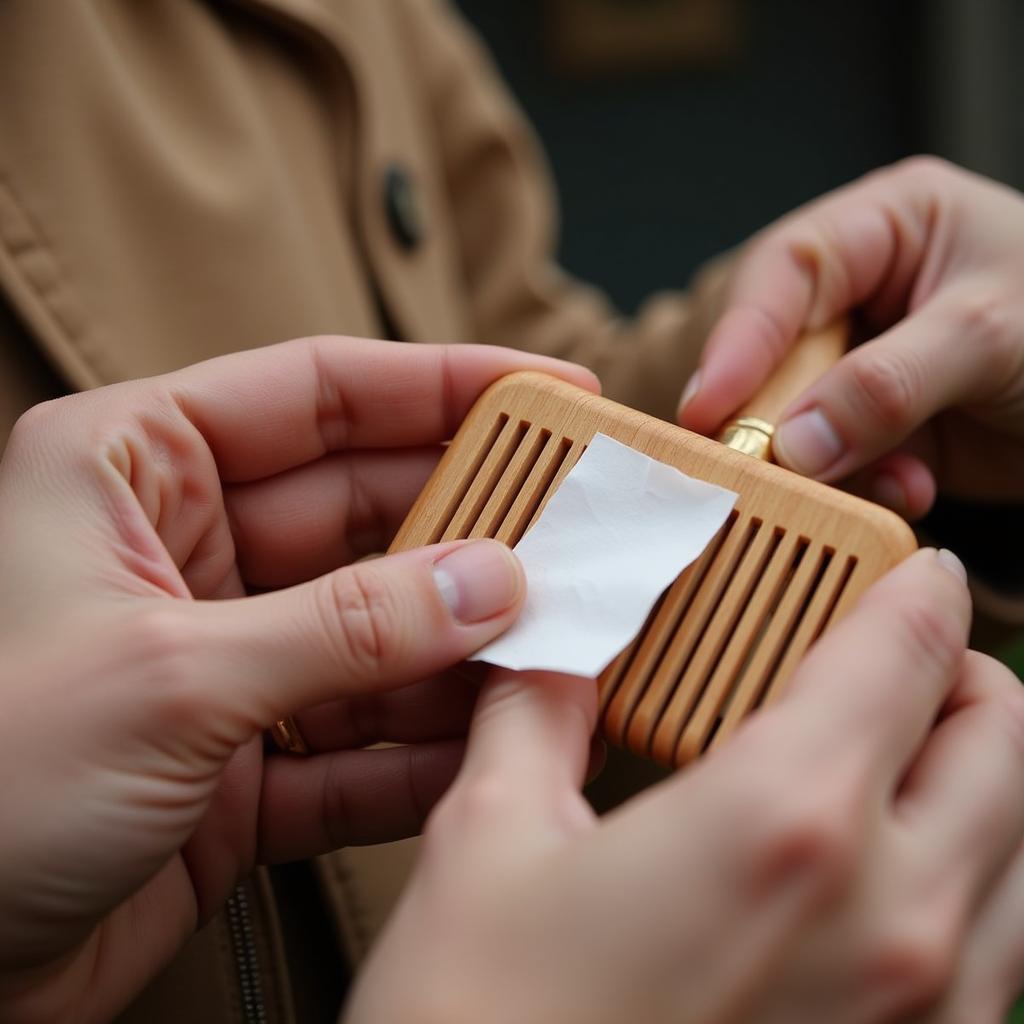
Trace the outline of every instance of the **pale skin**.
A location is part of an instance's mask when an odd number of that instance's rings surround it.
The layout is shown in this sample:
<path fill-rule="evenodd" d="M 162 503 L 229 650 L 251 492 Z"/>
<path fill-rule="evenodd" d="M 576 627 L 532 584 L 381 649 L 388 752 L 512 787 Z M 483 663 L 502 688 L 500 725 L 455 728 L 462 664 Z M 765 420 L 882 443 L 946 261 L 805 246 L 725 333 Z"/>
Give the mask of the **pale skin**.
<path fill-rule="evenodd" d="M 482 691 L 461 770 L 462 736 L 474 695 L 467 681 L 441 673 L 512 622 L 524 592 L 516 560 L 489 542 L 413 552 L 353 568 L 337 568 L 385 545 L 457 422 L 489 381 L 516 368 L 540 368 L 593 388 L 586 371 L 513 353 L 320 339 L 250 353 L 41 407 L 20 424 L 0 468 L 0 687 L 5 695 L 0 754 L 0 1016 L 14 1021 L 105 1020 L 133 996 L 256 860 L 293 859 L 352 841 L 373 841 L 415 831 L 457 770 L 459 775 L 429 820 L 422 863 L 352 997 L 352 1021 L 704 1021 L 997 1022 L 1024 980 L 1024 703 L 1016 680 L 993 660 L 965 651 L 970 608 L 961 565 L 949 553 L 921 552 L 876 586 L 804 662 L 787 696 L 705 761 L 596 821 L 579 794 L 596 710 L 594 684 L 566 677 L 496 674 Z M 294 712 L 315 756 L 263 755 L 262 729 Z M 412 752 L 354 750 L 378 738 L 412 742 Z M 245 598 L 245 586 L 274 592 Z"/>
<path fill-rule="evenodd" d="M 7 1021 L 106 1021 L 138 991 L 195 928 L 216 910 L 255 861 L 291 860 L 351 843 L 375 842 L 413 834 L 457 768 L 476 689 L 464 679 L 436 675 L 503 631 L 514 620 L 525 589 L 518 561 L 497 542 L 450 544 L 340 569 L 364 554 L 382 551 L 439 457 L 440 447 L 487 384 L 515 369 L 541 369 L 594 389 L 590 372 L 557 361 L 479 347 L 451 349 L 322 337 L 217 360 L 161 378 L 116 386 L 37 407 L 18 423 L 0 466 L 0 680 L 4 708 L 0 731 L 0 1019 Z M 306 759 L 264 755 L 263 729 L 293 711 L 314 754 Z M 378 739 L 409 743 L 401 749 L 360 750 Z M 288 588 L 246 598 L 246 587 Z"/>
<path fill-rule="evenodd" d="M 1007 669 L 964 648 L 971 609 L 960 566 L 946 554 L 925 549 L 869 591 L 854 612 L 809 654 L 784 701 L 755 719 L 710 757 L 597 821 L 578 791 L 595 714 L 595 687 L 572 677 L 495 675 L 482 694 L 461 773 L 429 821 L 419 868 L 358 984 L 350 1021 L 604 1023 L 608 1022 L 875 1022 L 912 1019 L 997 1024 L 1021 981 L 1024 836 L 1024 698 Z"/>
<path fill-rule="evenodd" d="M 776 438 L 776 455 L 788 467 L 828 482 L 844 481 L 913 520 L 929 510 L 938 491 L 968 499 L 1024 503 L 1024 199 L 1018 192 L 933 158 L 916 158 L 876 172 L 793 213 L 761 232 L 741 251 L 724 292 L 722 314 L 702 357 L 702 365 L 681 402 L 680 423 L 709 433 L 749 398 L 804 329 L 823 326 L 838 316 L 857 312 L 872 340 L 856 348 L 785 410 Z"/>

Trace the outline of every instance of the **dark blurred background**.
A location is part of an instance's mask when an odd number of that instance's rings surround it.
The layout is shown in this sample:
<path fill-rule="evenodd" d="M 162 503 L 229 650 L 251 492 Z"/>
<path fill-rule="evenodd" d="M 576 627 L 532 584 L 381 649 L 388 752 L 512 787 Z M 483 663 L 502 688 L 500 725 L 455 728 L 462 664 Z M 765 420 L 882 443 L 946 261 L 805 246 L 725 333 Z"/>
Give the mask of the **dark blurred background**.
<path fill-rule="evenodd" d="M 786 0 L 456 0 L 482 35 L 545 145 L 556 178 L 562 210 L 561 259 L 571 271 L 605 289 L 624 311 L 630 311 L 652 290 L 681 287 L 703 261 L 739 243 L 781 214 L 874 168 L 915 153 L 932 152 L 1020 188 L 1024 183 L 1024 7 L 1022 0 L 866 0 L 851 3 Z M 1024 677 L 1024 636 L 998 644 L 999 653 Z M 1013 1020 L 1024 1024 L 1024 1003 Z"/>
<path fill-rule="evenodd" d="M 628 312 L 652 289 L 681 286 L 701 261 L 737 243 L 785 211 L 871 169 L 916 152 L 934 152 L 1018 186 L 1024 184 L 1024 5 L 1017 0 L 861 0 L 854 3 L 825 3 L 811 0 L 457 0 L 484 38 L 541 136 L 556 176 L 563 213 L 562 258 L 569 270 L 603 287 Z"/>
<path fill-rule="evenodd" d="M 1020 188 L 1024 180 L 1024 7 L 1020 0 L 871 0 L 831 3 L 809 0 L 457 0 L 464 13 L 480 31 L 543 140 L 555 175 L 562 208 L 561 260 L 572 272 L 604 288 L 625 312 L 654 290 L 681 286 L 704 260 L 740 242 L 784 212 L 872 169 L 915 153 L 932 152 Z M 631 45 L 630 19 L 661 19 L 665 37 L 693 5 L 704 9 L 690 40 L 680 36 L 673 45 Z M 1024 679 L 1024 636 L 1000 651 Z M 1011 1024 L 1024 1024 L 1024 999 L 1011 1014 Z"/>

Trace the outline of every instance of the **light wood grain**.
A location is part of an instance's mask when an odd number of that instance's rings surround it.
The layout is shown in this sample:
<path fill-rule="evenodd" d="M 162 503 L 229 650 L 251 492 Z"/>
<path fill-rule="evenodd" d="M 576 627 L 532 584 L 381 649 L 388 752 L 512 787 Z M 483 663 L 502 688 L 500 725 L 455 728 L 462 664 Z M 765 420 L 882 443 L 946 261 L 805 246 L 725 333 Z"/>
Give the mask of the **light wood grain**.
<path fill-rule="evenodd" d="M 698 562 L 680 575 L 659 602 L 635 642 L 607 668 L 600 680 L 603 731 L 610 741 L 669 765 L 683 764 L 728 735 L 745 716 L 778 696 L 806 648 L 845 612 L 868 585 L 916 548 L 913 532 L 898 516 L 863 500 L 728 449 L 718 443 L 537 373 L 518 373 L 498 381 L 478 400 L 398 533 L 392 552 L 447 539 L 489 535 L 515 545 L 598 431 L 691 475 L 739 493 L 734 516 Z M 764 402 L 759 411 L 773 413 Z"/>
<path fill-rule="evenodd" d="M 774 426 L 778 424 L 782 414 L 792 401 L 836 363 L 846 351 L 849 342 L 851 327 L 849 320 L 842 319 L 825 328 L 804 334 L 789 350 L 752 399 L 736 412 L 734 419 L 750 417 L 762 420 Z"/>

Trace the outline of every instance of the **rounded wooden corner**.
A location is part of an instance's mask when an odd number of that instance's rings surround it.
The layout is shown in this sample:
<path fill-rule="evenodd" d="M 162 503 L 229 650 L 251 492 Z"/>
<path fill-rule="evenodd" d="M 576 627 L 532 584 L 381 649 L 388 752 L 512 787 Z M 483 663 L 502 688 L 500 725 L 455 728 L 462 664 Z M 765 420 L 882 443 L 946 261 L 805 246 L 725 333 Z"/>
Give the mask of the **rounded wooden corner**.
<path fill-rule="evenodd" d="M 868 502 L 871 508 L 871 516 L 879 535 L 879 543 L 884 546 L 890 558 L 891 564 L 894 566 L 908 557 L 918 548 L 918 539 L 912 527 L 897 513 L 885 507 Z"/>

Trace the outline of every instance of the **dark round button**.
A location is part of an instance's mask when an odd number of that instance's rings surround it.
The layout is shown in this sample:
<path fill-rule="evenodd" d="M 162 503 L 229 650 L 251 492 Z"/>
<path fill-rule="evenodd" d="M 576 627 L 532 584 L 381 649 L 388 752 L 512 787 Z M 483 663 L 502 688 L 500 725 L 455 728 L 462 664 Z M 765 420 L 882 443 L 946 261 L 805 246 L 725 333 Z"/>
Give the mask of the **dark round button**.
<path fill-rule="evenodd" d="M 396 240 L 405 249 L 411 251 L 422 243 L 424 231 L 422 213 L 417 191 L 411 175 L 407 169 L 397 164 L 392 164 L 385 170 L 384 185 L 384 194 L 386 210 L 389 225 Z"/>

